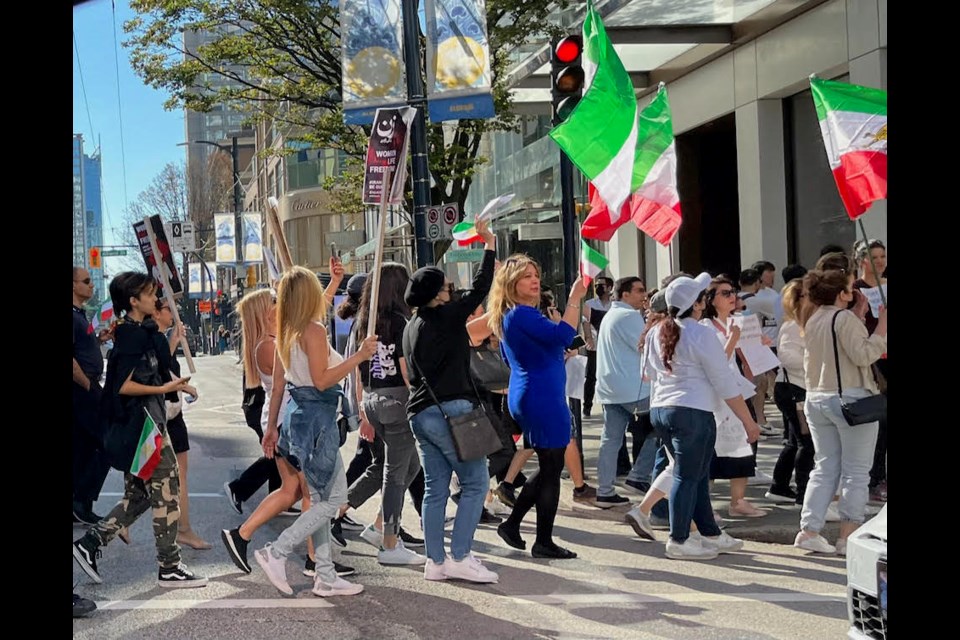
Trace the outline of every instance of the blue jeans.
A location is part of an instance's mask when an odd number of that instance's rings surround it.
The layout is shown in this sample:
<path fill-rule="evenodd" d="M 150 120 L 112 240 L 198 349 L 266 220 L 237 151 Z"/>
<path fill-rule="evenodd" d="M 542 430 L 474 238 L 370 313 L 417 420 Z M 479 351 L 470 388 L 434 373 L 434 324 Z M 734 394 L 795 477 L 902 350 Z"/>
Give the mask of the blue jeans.
<path fill-rule="evenodd" d="M 601 436 L 597 467 L 598 488 L 597 495 L 607 497 L 615 495 L 614 482 L 616 477 L 618 454 L 623 442 L 627 427 L 630 423 L 637 403 L 625 403 L 621 404 L 602 404 L 604 424 Z M 644 481 L 642 460 L 639 456 L 635 461 L 627 478 L 638 482 Z"/>
<path fill-rule="evenodd" d="M 830 395 L 808 392 L 804 407 L 815 449 L 815 467 L 809 477 L 801 514 L 801 528 L 818 533 L 823 528 L 827 509 L 833 499 L 839 485 L 840 499 L 837 507 L 843 522 L 863 523 L 869 495 L 869 474 L 873 461 L 879 426 L 877 422 L 851 426 L 842 415 L 839 395 L 835 393 Z M 863 388 L 844 389 L 844 400 L 850 401 L 872 395 Z"/>
<path fill-rule="evenodd" d="M 486 493 L 489 487 L 489 478 L 486 458 L 462 462 L 458 459 L 448 424 L 437 405 L 432 405 L 411 418 L 410 423 L 417 441 L 425 477 L 425 490 L 422 512 L 423 529 L 427 556 L 437 564 L 443 563 L 446 557 L 443 538 L 446 504 L 449 497 L 449 487 L 452 473 L 456 471 L 461 489 L 461 496 L 456 513 L 449 555 L 458 561 L 470 554 L 475 531 L 479 523 Z M 468 413 L 475 407 L 469 400 L 459 399 L 442 402 L 442 406 L 447 415 L 454 417 Z"/>
<path fill-rule="evenodd" d="M 716 439 L 716 425 L 713 413 L 686 407 L 658 407 L 651 410 L 652 424 L 675 460 L 674 481 L 669 497 L 670 523 L 670 538 L 681 544 L 689 537 L 691 520 L 695 523 L 702 536 L 717 536 L 721 534 L 714 518 L 709 492 L 709 472 Z"/>

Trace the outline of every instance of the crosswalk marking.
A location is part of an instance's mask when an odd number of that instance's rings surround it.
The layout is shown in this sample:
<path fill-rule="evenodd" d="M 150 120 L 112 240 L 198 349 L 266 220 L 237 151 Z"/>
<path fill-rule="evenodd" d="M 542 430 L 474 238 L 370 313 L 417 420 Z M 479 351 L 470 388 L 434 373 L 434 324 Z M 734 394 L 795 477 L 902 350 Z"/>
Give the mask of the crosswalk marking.
<path fill-rule="evenodd" d="M 300 608 L 333 608 L 334 604 L 322 598 L 311 596 L 310 597 L 294 598 L 254 599 L 213 599 L 199 600 L 171 599 L 135 600 L 122 600 L 100 601 L 96 603 L 99 610 L 127 610 L 144 609 L 165 610 L 188 609 L 230 609 L 245 608 L 249 609 L 260 608 L 280 609 L 287 608 L 291 609 Z"/>
<path fill-rule="evenodd" d="M 846 592 L 812 593 L 788 592 L 766 593 L 748 593 L 728 594 L 693 592 L 678 593 L 648 594 L 614 593 L 532 595 L 519 595 L 510 597 L 515 603 L 522 604 L 570 605 L 587 604 L 634 604 L 638 603 L 653 604 L 668 602 L 674 603 L 731 602 L 846 602 Z"/>

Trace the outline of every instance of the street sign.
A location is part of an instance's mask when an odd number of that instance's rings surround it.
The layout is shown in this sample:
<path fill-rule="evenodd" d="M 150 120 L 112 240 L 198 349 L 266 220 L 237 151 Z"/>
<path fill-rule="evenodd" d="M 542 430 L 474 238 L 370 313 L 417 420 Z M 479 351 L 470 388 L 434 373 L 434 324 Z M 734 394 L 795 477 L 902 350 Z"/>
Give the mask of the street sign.
<path fill-rule="evenodd" d="M 429 240 L 433 241 L 452 238 L 452 228 L 459 220 L 459 207 L 457 203 L 450 203 L 426 208 L 426 218 L 427 224 L 426 235 Z"/>
<path fill-rule="evenodd" d="M 101 251 L 101 257 L 112 257 L 127 256 L 127 249 L 105 249 Z"/>
<path fill-rule="evenodd" d="M 484 252 L 484 249 L 453 249 L 447 251 L 444 255 L 444 261 L 448 263 L 465 262 L 473 262 L 482 260 Z"/>
<path fill-rule="evenodd" d="M 199 300 L 198 305 L 199 311 L 202 313 L 209 314 L 212 308 L 212 304 L 210 300 Z"/>
<path fill-rule="evenodd" d="M 194 226 L 192 221 L 174 221 L 166 224 L 168 237 L 170 241 L 172 251 L 181 253 L 188 252 L 192 252 L 197 250 L 196 239 L 194 232 Z"/>

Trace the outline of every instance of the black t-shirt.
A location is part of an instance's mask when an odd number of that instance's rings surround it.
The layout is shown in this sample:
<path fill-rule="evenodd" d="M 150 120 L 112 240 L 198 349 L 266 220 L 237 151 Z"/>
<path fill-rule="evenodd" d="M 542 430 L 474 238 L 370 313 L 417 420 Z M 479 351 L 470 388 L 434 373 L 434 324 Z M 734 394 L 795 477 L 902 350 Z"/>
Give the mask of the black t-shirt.
<path fill-rule="evenodd" d="M 85 374 L 92 378 L 99 378 L 103 371 L 104 365 L 98 339 L 83 309 L 73 306 L 73 356 Z"/>
<path fill-rule="evenodd" d="M 373 389 L 406 386 L 400 367 L 400 360 L 403 356 L 402 336 L 407 323 L 407 318 L 398 313 L 393 313 L 387 322 L 388 326 L 383 328 L 382 333 L 378 332 L 378 347 L 377 352 L 370 361 L 364 361 L 359 366 L 361 380 L 364 388 Z"/>
<path fill-rule="evenodd" d="M 403 334 L 403 349 L 406 357 L 411 385 L 411 394 L 407 405 L 408 415 L 414 415 L 435 404 L 422 380 L 424 375 L 440 402 L 455 399 L 475 399 L 475 392 L 470 377 L 470 347 L 466 325 L 467 319 L 483 301 L 490 289 L 493 278 L 495 251 L 486 250 L 480 267 L 474 277 L 471 290 L 458 301 L 437 306 L 420 308 L 408 324 Z"/>

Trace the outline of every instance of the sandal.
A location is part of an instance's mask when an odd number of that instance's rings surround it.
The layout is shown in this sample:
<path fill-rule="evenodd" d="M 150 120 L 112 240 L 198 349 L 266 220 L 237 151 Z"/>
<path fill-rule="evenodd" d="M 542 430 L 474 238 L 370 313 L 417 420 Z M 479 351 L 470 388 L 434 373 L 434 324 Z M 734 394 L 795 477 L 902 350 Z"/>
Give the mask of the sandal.
<path fill-rule="evenodd" d="M 122 527 L 117 533 L 117 537 L 123 542 L 128 545 L 132 544 L 131 543 L 131 538 L 128 527 Z"/>
<path fill-rule="evenodd" d="M 197 534 L 191 530 L 178 532 L 177 538 L 177 542 L 182 545 L 185 545 L 197 550 L 208 550 L 212 548 L 212 545 L 201 538 Z"/>
<path fill-rule="evenodd" d="M 736 505 L 728 507 L 728 515 L 731 517 L 740 517 L 754 518 L 766 516 L 768 512 L 757 508 L 745 499 L 741 499 Z"/>

